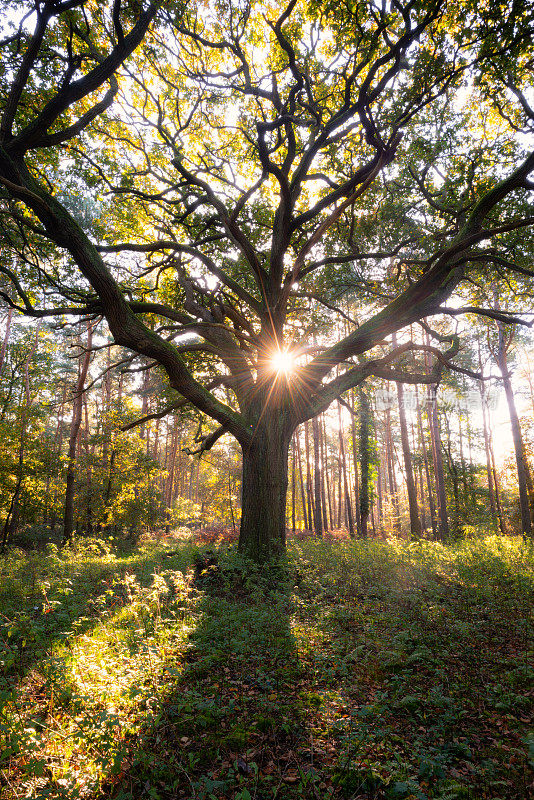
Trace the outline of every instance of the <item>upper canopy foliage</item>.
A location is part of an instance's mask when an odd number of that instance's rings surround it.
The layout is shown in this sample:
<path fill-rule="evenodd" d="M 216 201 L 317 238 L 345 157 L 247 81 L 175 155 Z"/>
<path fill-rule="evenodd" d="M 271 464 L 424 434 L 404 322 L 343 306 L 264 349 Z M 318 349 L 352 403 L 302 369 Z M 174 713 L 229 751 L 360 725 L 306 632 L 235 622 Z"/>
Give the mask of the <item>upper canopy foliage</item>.
<path fill-rule="evenodd" d="M 277 4 L 240 2 L 158 3 L 42 0 L 4 3 L 0 7 L 5 26 L 0 65 L 0 174 L 4 242 L 11 255 L 2 263 L 4 301 L 32 315 L 105 315 L 116 342 L 162 365 L 173 389 L 247 444 L 268 405 L 285 414 L 288 429 L 325 408 L 338 395 L 371 375 L 408 380 L 435 380 L 444 359 L 450 361 L 459 346 L 455 340 L 445 355 L 435 349 L 436 369 L 427 378 L 419 347 L 408 342 L 392 348 L 386 337 L 420 319 L 444 312 L 457 317 L 459 302 L 447 309 L 447 299 L 475 278 L 481 287 L 476 304 L 500 273 L 530 277 L 532 211 L 528 207 L 534 156 L 529 150 L 534 118 L 527 80 L 532 63 L 533 12 L 526 1 L 505 6 L 444 0 L 393 2 L 290 2 L 281 12 Z M 272 352 L 289 347 L 298 359 L 295 374 L 283 377 L 271 364 Z"/>

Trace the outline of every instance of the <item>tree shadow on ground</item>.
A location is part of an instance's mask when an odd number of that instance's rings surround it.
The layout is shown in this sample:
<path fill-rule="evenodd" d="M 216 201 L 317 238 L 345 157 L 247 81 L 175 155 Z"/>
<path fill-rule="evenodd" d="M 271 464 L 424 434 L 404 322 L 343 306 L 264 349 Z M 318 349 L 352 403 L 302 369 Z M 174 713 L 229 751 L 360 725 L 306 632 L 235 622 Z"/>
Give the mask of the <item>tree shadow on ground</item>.
<path fill-rule="evenodd" d="M 162 800 L 251 800 L 342 797 L 357 800 L 493 800 L 497 796 L 510 800 L 531 795 L 532 779 L 528 766 L 528 732 L 532 726 L 531 665 L 527 659 L 532 639 L 527 631 L 533 584 L 518 568 L 517 574 L 495 555 L 458 561 L 454 567 L 381 545 L 370 549 L 332 550 L 300 562 L 304 578 L 293 596 L 293 582 L 275 574 L 256 575 L 247 583 L 242 574 L 207 572 L 201 579 L 198 626 L 192 632 L 171 692 L 154 697 L 152 715 L 125 762 L 122 776 L 106 785 L 100 800 L 130 800 L 147 797 Z"/>
<path fill-rule="evenodd" d="M 489 800 L 528 797 L 532 786 L 527 741 L 532 724 L 531 609 L 534 589 L 530 572 L 519 563 L 512 568 L 494 554 L 449 563 L 428 552 L 380 544 L 333 547 L 322 542 L 297 551 L 298 568 L 257 569 L 231 554 L 198 557 L 195 582 L 183 581 L 182 599 L 161 596 L 161 613 L 152 618 L 152 630 L 139 630 L 151 590 L 149 578 L 161 565 L 170 580 L 175 567 L 184 570 L 193 552 L 184 544 L 166 558 L 139 556 L 138 571 L 148 589 L 138 593 L 137 618 L 128 607 L 132 649 L 114 649 L 112 630 L 108 658 L 125 658 L 125 702 L 115 721 L 112 714 L 86 731 L 80 745 L 88 759 L 66 753 L 38 797 L 88 798 L 90 777 L 95 785 L 104 770 L 100 800 L 221 800 L 346 798 L 350 800 Z M 79 778 L 61 782 L 61 769 L 77 771 Z M 90 773 L 94 753 L 103 756 L 98 773 Z M 97 698 L 98 712 L 107 713 L 108 698 Z M 78 714 L 74 703 L 64 704 L 65 717 Z M 109 617 L 120 635 L 120 614 Z M 161 654 L 151 663 L 150 651 Z"/>
<path fill-rule="evenodd" d="M 304 699 L 299 692 L 301 671 L 295 639 L 291 631 L 291 582 L 286 568 L 273 568 L 263 573 L 252 568 L 252 573 L 228 563 L 208 566 L 205 571 L 197 569 L 196 587 L 200 592 L 196 610 L 198 623 L 190 635 L 186 646 L 167 667 L 167 685 L 151 699 L 151 717 L 134 740 L 118 777 L 110 776 L 99 798 L 129 799 L 147 797 L 165 800 L 231 798 L 284 799 L 317 796 L 313 787 L 317 780 L 313 764 L 313 750 L 306 732 Z"/>
<path fill-rule="evenodd" d="M 327 728 L 337 753 L 333 773 L 337 797 L 380 800 L 495 800 L 534 797 L 529 746 L 534 717 L 532 699 L 532 607 L 534 585 L 526 573 L 512 572 L 504 560 L 494 555 L 446 567 L 442 562 L 426 564 L 408 552 L 405 562 L 392 547 L 390 554 L 376 550 L 372 561 L 364 552 L 347 553 L 346 575 L 328 569 L 322 577 L 324 588 L 300 607 L 318 647 L 306 653 L 302 665 L 317 676 L 315 687 L 325 700 L 313 724 Z"/>

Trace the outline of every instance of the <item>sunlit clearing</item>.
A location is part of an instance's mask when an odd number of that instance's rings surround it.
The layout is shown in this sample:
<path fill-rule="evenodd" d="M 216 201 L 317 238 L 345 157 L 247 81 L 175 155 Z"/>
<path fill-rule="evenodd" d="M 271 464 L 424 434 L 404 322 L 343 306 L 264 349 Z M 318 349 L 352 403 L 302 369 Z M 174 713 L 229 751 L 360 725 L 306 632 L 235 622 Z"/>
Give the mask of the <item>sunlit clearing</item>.
<path fill-rule="evenodd" d="M 295 364 L 293 355 L 288 350 L 278 350 L 272 355 L 271 360 L 273 367 L 278 373 L 282 373 L 289 376 L 295 369 Z"/>

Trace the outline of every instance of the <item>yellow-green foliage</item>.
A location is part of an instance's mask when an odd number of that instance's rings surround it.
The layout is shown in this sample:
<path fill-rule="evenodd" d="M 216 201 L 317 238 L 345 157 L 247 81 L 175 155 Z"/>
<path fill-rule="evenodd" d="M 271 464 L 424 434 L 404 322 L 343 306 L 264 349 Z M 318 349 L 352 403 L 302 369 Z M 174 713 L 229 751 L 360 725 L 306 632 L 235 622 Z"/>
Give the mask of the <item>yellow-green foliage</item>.
<path fill-rule="evenodd" d="M 321 590 L 334 590 L 344 597 L 359 592 L 385 591 L 404 592 L 408 589 L 416 590 L 421 586 L 455 580 L 469 584 L 483 594 L 502 597 L 504 587 L 511 588 L 518 585 L 533 586 L 533 548 L 519 537 L 491 536 L 465 540 L 451 546 L 429 541 L 409 542 L 393 539 L 385 541 L 359 540 L 331 543 L 320 540 L 312 540 L 291 543 L 291 554 Z"/>
<path fill-rule="evenodd" d="M 87 540 L 75 550 L 59 552 L 53 545 L 43 554 L 12 551 L 0 565 L 0 597 L 2 604 L 0 654 L 2 665 L 0 708 L 1 769 L 5 772 L 22 770 L 21 796 L 37 797 L 39 788 L 52 778 L 52 784 L 72 798 L 97 787 L 104 772 L 118 770 L 124 755 L 125 731 L 135 731 L 151 708 L 153 694 L 159 687 L 169 654 L 188 634 L 194 618 L 194 603 L 184 574 L 191 563 L 194 548 L 185 545 L 179 552 L 163 545 L 148 544 L 127 556 L 115 555 L 106 542 Z"/>

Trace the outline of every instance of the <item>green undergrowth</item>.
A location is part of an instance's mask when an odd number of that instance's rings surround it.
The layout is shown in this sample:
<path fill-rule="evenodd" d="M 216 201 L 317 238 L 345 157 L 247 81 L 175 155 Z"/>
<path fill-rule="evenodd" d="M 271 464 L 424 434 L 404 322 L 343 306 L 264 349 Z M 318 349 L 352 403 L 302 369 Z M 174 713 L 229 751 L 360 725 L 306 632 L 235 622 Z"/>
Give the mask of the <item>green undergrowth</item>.
<path fill-rule="evenodd" d="M 51 544 L 44 553 L 11 551 L 0 564 L 0 798 L 83 797 L 98 789 L 105 774 L 119 771 L 129 724 L 134 732 L 150 710 L 150 699 L 162 680 L 161 673 L 169 651 L 186 638 L 194 619 L 194 605 L 185 576 L 198 550 L 188 543 L 157 544 L 148 543 L 127 554 L 114 551 L 109 541 L 88 540 L 78 543 L 77 548 L 60 551 Z"/>
<path fill-rule="evenodd" d="M 187 800 L 330 798 L 393 800 L 512 800 L 534 796 L 533 635 L 534 566 L 532 549 L 518 538 L 490 537 L 447 546 L 426 542 L 293 542 L 286 562 L 265 569 L 247 563 L 230 549 L 212 554 L 184 542 L 143 547 L 126 556 L 94 543 L 77 553 L 13 554 L 1 566 L 4 677 L 2 687 L 0 784 L 3 798 L 59 798 Z"/>

